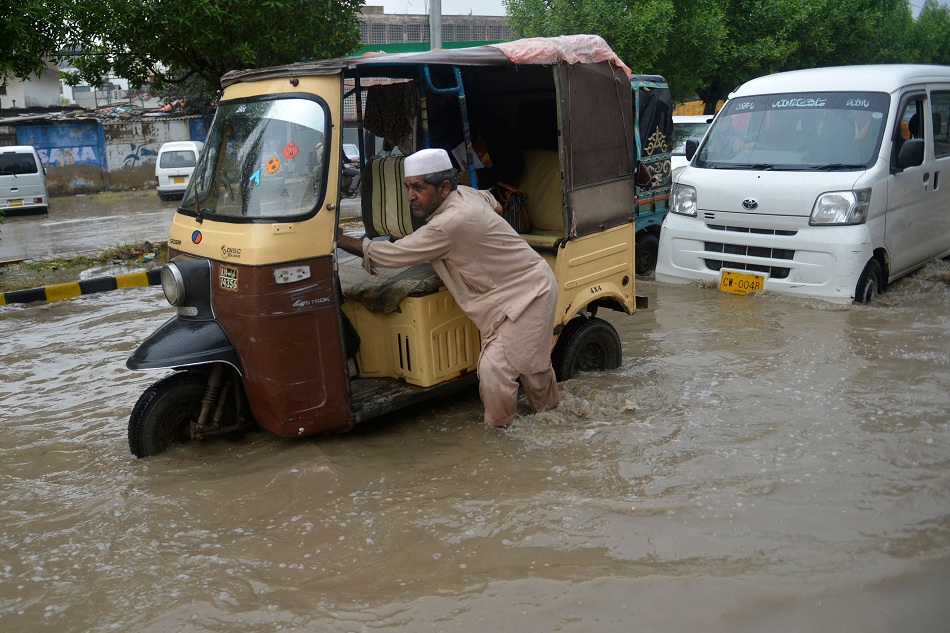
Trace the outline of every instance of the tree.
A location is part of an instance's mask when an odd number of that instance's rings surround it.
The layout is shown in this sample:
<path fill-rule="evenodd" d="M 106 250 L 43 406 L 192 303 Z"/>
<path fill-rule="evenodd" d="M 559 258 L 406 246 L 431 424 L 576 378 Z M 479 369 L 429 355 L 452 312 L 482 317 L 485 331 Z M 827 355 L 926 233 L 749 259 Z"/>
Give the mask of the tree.
<path fill-rule="evenodd" d="M 568 34 L 593 33 L 600 35 L 634 72 L 640 74 L 661 74 L 668 80 L 673 98 L 682 99 L 693 93 L 695 85 L 718 56 L 725 35 L 719 0 L 506 0 L 505 4 L 513 30 L 526 37 L 549 37 Z"/>
<path fill-rule="evenodd" d="M 6 85 L 11 78 L 27 80 L 34 75 L 39 75 L 46 71 L 46 59 L 55 59 L 62 33 L 61 28 L 64 7 L 62 0 L 1 0 L 0 5 L 0 15 L 4 16 L 0 22 L 0 86 Z"/>
<path fill-rule="evenodd" d="M 97 86 L 108 73 L 127 79 L 133 87 L 149 84 L 160 90 L 167 84 L 197 78 L 212 95 L 218 90 L 220 78 L 227 70 L 285 64 L 304 59 L 335 57 L 355 51 L 360 41 L 359 9 L 364 0 L 263 0 L 254 3 L 241 0 L 24 0 L 27 16 L 40 18 L 39 7 L 47 8 L 44 19 L 17 19 L 3 29 L 19 36 L 11 50 L 1 49 L 0 71 L 22 77 L 24 69 L 39 68 L 43 57 L 60 59 L 69 56 L 77 72 L 68 79 L 72 84 L 83 80 Z"/>
<path fill-rule="evenodd" d="M 917 48 L 917 58 L 921 63 L 950 64 L 950 7 L 938 4 L 935 0 L 926 0 L 914 26 L 914 38 Z"/>
<path fill-rule="evenodd" d="M 704 102 L 706 113 L 714 113 L 716 104 L 742 83 L 757 76 L 800 68 L 861 63 L 912 62 L 924 59 L 939 60 L 950 43 L 945 24 L 946 9 L 929 0 L 915 27 L 908 0 L 672 0 L 506 0 L 506 6 L 514 29 L 526 36 L 552 36 L 573 33 L 590 32 L 602 35 L 626 63 L 637 72 L 658 72 L 668 79 L 674 99 L 697 93 Z M 914 39 L 928 42 L 927 54 L 916 49 Z M 920 31 L 920 22 L 925 22 L 926 38 Z"/>

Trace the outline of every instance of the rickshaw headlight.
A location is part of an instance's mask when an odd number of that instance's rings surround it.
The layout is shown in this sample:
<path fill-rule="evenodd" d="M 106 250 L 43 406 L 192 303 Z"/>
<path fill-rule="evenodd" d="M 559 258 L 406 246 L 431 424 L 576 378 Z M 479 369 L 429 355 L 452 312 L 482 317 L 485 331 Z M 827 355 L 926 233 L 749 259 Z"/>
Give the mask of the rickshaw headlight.
<path fill-rule="evenodd" d="M 671 202 L 669 210 L 674 213 L 694 217 L 697 215 L 697 196 L 696 189 L 691 186 L 674 183 L 672 189 Z"/>
<path fill-rule="evenodd" d="M 173 306 L 180 306 L 184 304 L 185 298 L 185 287 L 183 277 L 179 268 L 175 263 L 171 262 L 163 266 L 161 273 L 161 283 L 163 291 L 168 302 Z"/>

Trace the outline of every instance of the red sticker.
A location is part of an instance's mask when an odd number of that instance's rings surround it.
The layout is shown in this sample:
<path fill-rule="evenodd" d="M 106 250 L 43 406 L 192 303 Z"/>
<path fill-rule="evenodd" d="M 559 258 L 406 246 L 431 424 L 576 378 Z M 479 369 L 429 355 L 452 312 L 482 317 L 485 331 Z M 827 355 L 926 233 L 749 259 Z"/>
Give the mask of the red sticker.
<path fill-rule="evenodd" d="M 294 142 L 289 142 L 284 146 L 283 151 L 283 155 L 288 159 L 292 159 L 299 153 L 299 149 Z"/>

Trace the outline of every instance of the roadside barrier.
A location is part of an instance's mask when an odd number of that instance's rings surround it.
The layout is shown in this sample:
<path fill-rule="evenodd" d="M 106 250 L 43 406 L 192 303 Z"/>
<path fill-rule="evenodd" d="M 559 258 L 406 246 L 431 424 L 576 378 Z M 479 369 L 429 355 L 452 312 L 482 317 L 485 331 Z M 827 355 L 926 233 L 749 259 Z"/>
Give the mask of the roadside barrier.
<path fill-rule="evenodd" d="M 0 298 L 0 305 L 15 303 L 27 303 L 39 301 L 54 301 L 71 297 L 109 291 L 129 287 L 159 285 L 161 273 L 160 269 L 156 268 L 146 271 L 127 273 L 114 276 L 104 276 L 81 281 L 57 284 L 35 288 L 3 292 Z"/>

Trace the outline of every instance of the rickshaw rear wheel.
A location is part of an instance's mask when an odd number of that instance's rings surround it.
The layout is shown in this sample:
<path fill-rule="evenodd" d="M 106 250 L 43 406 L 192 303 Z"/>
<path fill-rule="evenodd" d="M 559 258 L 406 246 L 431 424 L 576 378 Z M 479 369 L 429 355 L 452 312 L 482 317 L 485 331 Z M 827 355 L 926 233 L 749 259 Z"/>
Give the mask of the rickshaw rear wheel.
<path fill-rule="evenodd" d="M 157 455 L 175 444 L 184 444 L 191 440 L 190 430 L 191 422 L 198 419 L 207 382 L 207 374 L 190 371 L 181 371 L 163 378 L 152 385 L 141 396 L 130 414 L 128 433 L 129 443 L 132 454 L 139 458 Z"/>
<path fill-rule="evenodd" d="M 622 359 L 622 345 L 618 334 L 612 325 L 603 319 L 595 318 L 576 317 L 566 325 L 552 352 L 552 362 L 558 381 L 566 380 L 574 377 L 578 372 L 611 370 L 619 367 Z"/>

